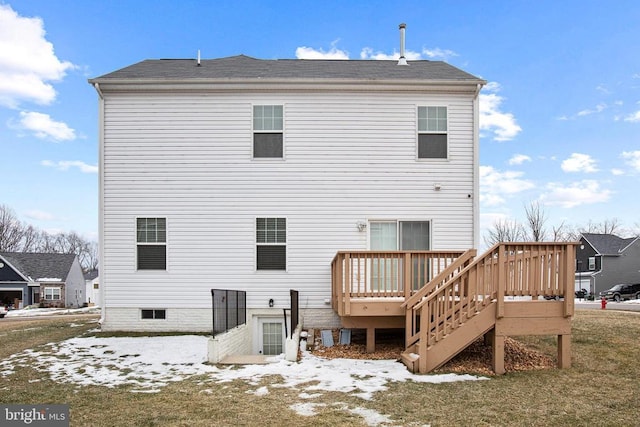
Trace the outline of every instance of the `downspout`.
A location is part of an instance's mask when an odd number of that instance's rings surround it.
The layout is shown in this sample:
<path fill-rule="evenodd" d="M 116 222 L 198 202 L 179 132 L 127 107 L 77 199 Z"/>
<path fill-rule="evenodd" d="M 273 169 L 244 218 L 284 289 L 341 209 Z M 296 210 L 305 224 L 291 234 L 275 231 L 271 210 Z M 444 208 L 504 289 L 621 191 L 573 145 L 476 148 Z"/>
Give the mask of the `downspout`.
<path fill-rule="evenodd" d="M 93 85 L 99 96 L 101 100 L 104 100 L 104 97 L 102 92 L 99 86 L 99 83 L 95 82 L 97 83 L 93 83 Z"/>
<path fill-rule="evenodd" d="M 104 193 L 103 189 L 104 177 L 104 114 L 104 96 L 97 82 L 92 84 L 99 96 L 99 118 L 98 131 L 99 153 L 99 240 L 98 244 L 99 250 L 99 273 L 98 277 L 101 312 L 100 325 L 104 324 L 106 314 L 105 305 L 105 273 L 106 271 L 104 261 L 104 220 L 103 216 L 104 208 Z"/>

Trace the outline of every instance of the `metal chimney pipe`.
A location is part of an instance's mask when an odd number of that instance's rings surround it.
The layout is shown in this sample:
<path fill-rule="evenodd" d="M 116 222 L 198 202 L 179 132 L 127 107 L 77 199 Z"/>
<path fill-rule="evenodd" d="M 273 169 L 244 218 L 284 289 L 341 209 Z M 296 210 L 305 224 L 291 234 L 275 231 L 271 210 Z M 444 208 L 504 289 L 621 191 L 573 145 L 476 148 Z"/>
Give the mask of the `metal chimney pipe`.
<path fill-rule="evenodd" d="M 408 65 L 408 64 L 405 57 L 405 36 L 406 24 L 402 22 L 399 26 L 400 34 L 400 57 L 398 63 L 398 65 Z"/>

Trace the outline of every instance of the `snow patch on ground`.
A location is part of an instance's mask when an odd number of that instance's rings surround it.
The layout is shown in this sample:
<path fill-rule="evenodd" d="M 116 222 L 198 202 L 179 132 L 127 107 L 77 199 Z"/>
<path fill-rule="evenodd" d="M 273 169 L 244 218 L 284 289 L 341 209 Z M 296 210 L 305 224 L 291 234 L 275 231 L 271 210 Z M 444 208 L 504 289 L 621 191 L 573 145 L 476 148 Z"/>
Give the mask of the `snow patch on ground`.
<path fill-rule="evenodd" d="M 388 383 L 409 381 L 436 384 L 448 382 L 484 380 L 489 378 L 457 374 L 423 375 L 412 374 L 399 362 L 392 360 L 323 359 L 303 350 L 300 362 L 287 362 L 283 356 L 273 358 L 274 362 L 266 365 L 249 365 L 220 368 L 206 364 L 208 336 L 177 336 L 147 337 L 79 337 L 41 347 L 37 351 L 27 350 L 13 355 L 0 363 L 0 375 L 4 377 L 12 375 L 16 367 L 29 366 L 49 375 L 52 380 L 62 383 L 71 383 L 80 386 L 93 385 L 111 387 L 126 385 L 133 386 L 131 393 L 158 393 L 167 384 L 200 375 L 206 377 L 199 385 L 215 383 L 217 388 L 226 388 L 224 384 L 238 379 L 259 388 L 249 392 L 257 396 L 267 396 L 272 388 L 288 388 L 299 391 L 299 398 L 307 401 L 293 404 L 291 408 L 302 416 L 313 416 L 318 408 L 327 404 L 311 402 L 307 400 L 322 396 L 322 392 L 339 392 L 369 400 L 373 399 L 374 393 L 386 391 Z M 365 408 L 351 408 L 341 403 L 339 409 L 358 415 L 370 426 L 386 425 L 393 422 L 386 416 Z M 271 383 L 268 387 L 260 384 L 265 377 L 276 377 L 282 381 Z M 204 389 L 202 393 L 213 393 L 212 389 Z"/>
<path fill-rule="evenodd" d="M 27 308 L 15 310 L 9 310 L 5 317 L 27 317 L 48 316 L 53 315 L 76 314 L 100 314 L 100 307 L 94 306 L 92 307 L 86 307 L 74 309 L 48 308 Z"/>

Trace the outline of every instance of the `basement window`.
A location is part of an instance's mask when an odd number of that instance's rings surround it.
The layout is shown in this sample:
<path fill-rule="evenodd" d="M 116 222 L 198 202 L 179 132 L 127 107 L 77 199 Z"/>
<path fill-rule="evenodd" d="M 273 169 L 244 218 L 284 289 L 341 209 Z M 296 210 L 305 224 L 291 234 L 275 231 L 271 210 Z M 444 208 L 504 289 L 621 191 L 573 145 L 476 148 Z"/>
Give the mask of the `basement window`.
<path fill-rule="evenodd" d="M 166 319 L 166 310 L 164 309 L 142 309 L 141 312 L 141 318 L 144 319 Z"/>

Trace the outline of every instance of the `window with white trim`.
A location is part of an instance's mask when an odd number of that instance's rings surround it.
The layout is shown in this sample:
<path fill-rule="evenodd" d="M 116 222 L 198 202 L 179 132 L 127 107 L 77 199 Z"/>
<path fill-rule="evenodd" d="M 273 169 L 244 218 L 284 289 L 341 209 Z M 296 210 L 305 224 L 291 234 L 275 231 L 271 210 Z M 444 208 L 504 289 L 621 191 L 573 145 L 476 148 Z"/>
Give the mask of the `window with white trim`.
<path fill-rule="evenodd" d="M 588 260 L 588 269 L 591 270 L 595 270 L 596 268 L 596 258 L 594 257 L 589 257 Z"/>
<path fill-rule="evenodd" d="M 286 218 L 256 218 L 256 270 L 286 270 Z"/>
<path fill-rule="evenodd" d="M 418 159 L 448 159 L 448 135 L 447 112 L 447 107 L 441 106 L 418 106 Z"/>
<path fill-rule="evenodd" d="M 137 240 L 137 270 L 166 270 L 166 218 L 137 218 L 136 236 Z"/>
<path fill-rule="evenodd" d="M 45 287 L 44 290 L 44 299 L 47 300 L 60 300 L 61 298 L 61 288 L 59 287 Z"/>
<path fill-rule="evenodd" d="M 283 158 L 283 105 L 253 105 L 253 158 Z"/>

